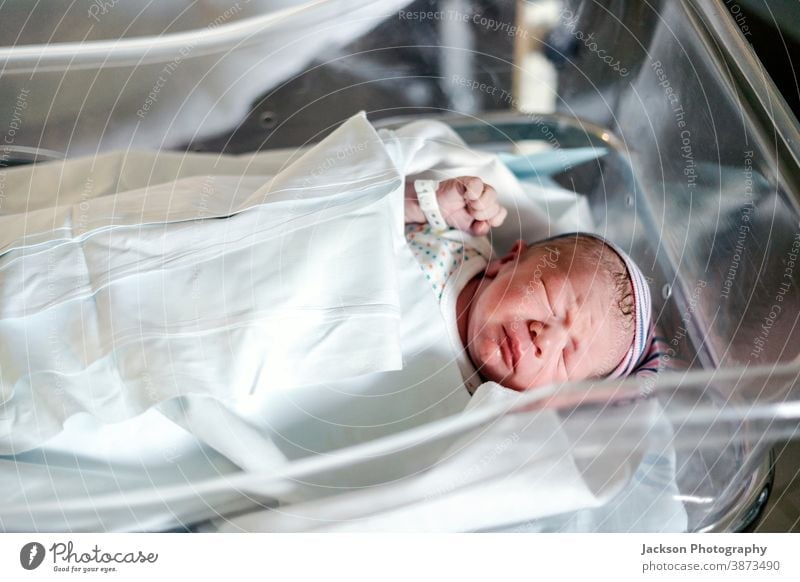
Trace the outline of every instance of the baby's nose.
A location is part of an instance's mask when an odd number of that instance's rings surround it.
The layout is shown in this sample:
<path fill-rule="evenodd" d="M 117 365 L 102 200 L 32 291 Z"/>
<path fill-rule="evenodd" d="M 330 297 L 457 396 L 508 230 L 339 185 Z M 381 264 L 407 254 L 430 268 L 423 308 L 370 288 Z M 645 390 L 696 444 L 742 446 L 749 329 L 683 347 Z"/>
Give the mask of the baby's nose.
<path fill-rule="evenodd" d="M 535 320 L 530 322 L 528 326 L 535 357 L 539 358 L 542 354 L 541 340 L 540 336 L 544 328 L 544 323 Z"/>
<path fill-rule="evenodd" d="M 530 324 L 529 328 L 531 332 L 532 341 L 535 347 L 535 353 L 538 358 L 544 353 L 548 353 L 552 350 L 558 350 L 562 349 L 566 342 L 568 334 L 567 328 L 561 324 L 535 321 Z"/>

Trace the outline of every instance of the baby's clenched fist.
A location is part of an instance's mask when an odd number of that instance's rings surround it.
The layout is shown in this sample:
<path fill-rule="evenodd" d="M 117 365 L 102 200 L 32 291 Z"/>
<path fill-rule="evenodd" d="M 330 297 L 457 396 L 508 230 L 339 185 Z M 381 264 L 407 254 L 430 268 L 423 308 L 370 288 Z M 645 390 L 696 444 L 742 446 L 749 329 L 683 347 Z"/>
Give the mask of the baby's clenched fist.
<path fill-rule="evenodd" d="M 491 228 L 500 226 L 507 216 L 507 210 L 497 202 L 497 193 L 492 186 L 483 182 L 479 177 L 467 176 L 462 176 L 440 182 L 437 192 L 437 200 L 443 217 L 448 225 L 476 236 L 482 236 L 487 234 Z"/>

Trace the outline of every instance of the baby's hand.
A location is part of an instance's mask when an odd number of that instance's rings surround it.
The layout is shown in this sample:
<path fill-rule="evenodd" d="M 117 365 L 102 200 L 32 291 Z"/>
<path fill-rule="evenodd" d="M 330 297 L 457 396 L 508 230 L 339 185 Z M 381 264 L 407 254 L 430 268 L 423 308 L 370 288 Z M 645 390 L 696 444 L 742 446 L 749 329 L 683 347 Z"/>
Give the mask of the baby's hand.
<path fill-rule="evenodd" d="M 497 193 L 491 185 L 484 183 L 479 177 L 462 176 L 440 182 L 437 192 L 437 200 L 443 217 L 448 225 L 476 236 L 482 236 L 487 234 L 491 228 L 500 226 L 507 216 L 507 210 L 497 202 Z"/>

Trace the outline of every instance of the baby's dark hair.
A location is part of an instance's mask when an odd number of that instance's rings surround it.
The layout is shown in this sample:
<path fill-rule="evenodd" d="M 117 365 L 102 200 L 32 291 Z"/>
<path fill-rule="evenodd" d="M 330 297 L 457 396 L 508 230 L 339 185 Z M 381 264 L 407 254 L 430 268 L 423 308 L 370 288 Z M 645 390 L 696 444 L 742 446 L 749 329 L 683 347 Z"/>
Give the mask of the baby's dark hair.
<path fill-rule="evenodd" d="M 611 247 L 598 237 L 580 233 L 571 235 L 539 241 L 530 247 L 545 245 L 553 246 L 563 249 L 573 249 L 573 257 L 569 260 L 581 259 L 590 261 L 598 266 L 598 271 L 605 273 L 614 287 L 614 300 L 619 311 L 620 321 L 627 330 L 633 330 L 635 323 L 635 301 L 632 282 L 630 276 L 623 260 Z"/>

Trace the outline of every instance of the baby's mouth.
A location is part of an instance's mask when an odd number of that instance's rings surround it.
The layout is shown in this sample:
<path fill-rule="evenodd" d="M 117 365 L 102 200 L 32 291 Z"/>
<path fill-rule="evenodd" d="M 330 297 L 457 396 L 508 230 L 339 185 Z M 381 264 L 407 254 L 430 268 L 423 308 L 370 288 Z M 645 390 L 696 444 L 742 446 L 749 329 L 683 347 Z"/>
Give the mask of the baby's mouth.
<path fill-rule="evenodd" d="M 515 359 L 509 336 L 504 326 L 500 326 L 503 332 L 502 340 L 498 342 L 504 363 L 509 370 L 515 370 Z"/>

